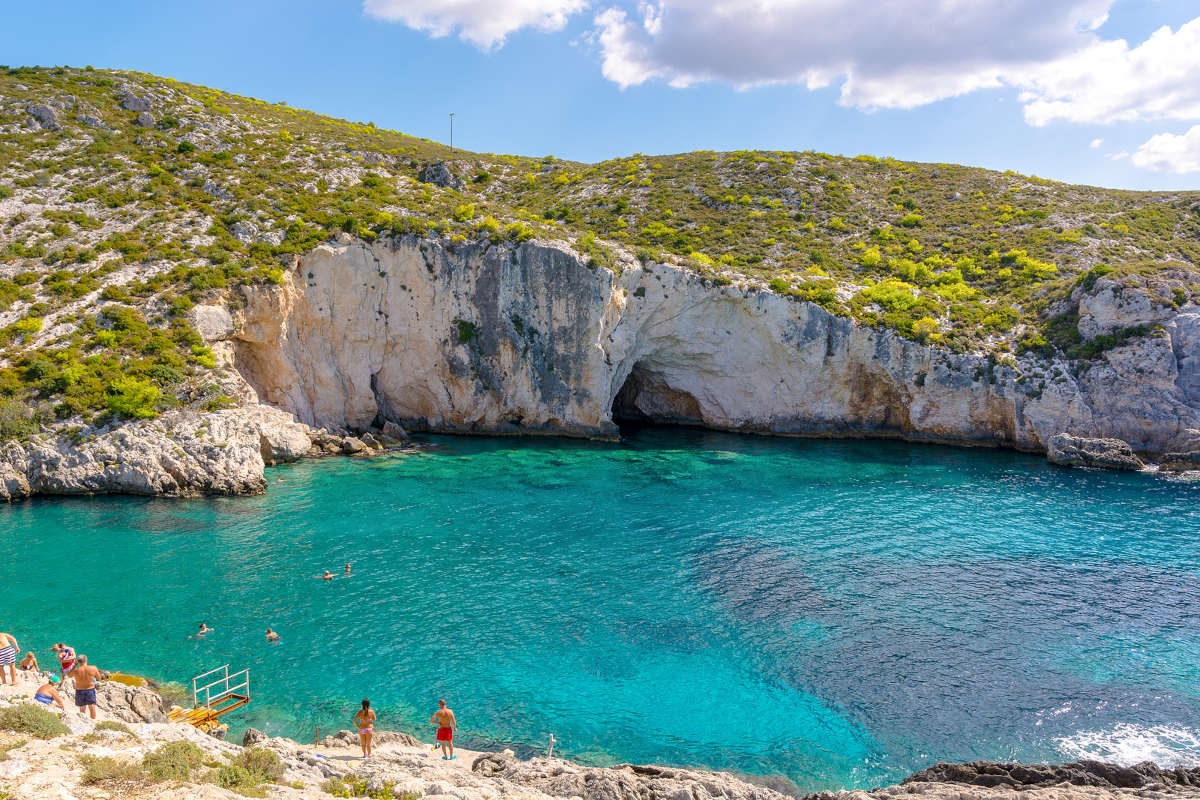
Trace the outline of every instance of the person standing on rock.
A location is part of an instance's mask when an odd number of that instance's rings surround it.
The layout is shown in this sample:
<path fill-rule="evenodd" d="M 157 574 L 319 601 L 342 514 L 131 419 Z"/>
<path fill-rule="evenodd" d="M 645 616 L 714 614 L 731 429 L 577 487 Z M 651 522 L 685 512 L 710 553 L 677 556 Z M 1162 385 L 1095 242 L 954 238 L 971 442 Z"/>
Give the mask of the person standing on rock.
<path fill-rule="evenodd" d="M 10 634 L 0 632 L 0 683 L 11 682 L 14 686 L 16 683 L 16 657 L 20 650 L 18 643 Z M 4 676 L 4 667 L 8 668 L 9 678 L 6 682 Z"/>
<path fill-rule="evenodd" d="M 62 643 L 56 643 L 50 650 L 56 653 L 60 663 L 61 675 L 64 681 L 76 664 L 76 654 L 72 648 Z"/>
<path fill-rule="evenodd" d="M 453 711 L 446 706 L 446 702 L 443 698 L 439 703 L 439 710 L 434 713 L 430 719 L 430 723 L 438 725 L 436 739 L 441 745 L 443 752 L 443 760 L 452 760 L 456 758 L 454 754 L 453 736 L 457 726 L 456 719 Z"/>
<path fill-rule="evenodd" d="M 354 717 L 353 722 L 357 729 L 364 758 L 369 757 L 372 751 L 373 727 L 376 717 L 375 712 L 370 709 L 370 701 L 363 698 L 361 708 Z"/>
<path fill-rule="evenodd" d="M 86 655 L 80 654 L 75 667 L 70 671 L 75 683 L 75 704 L 82 715 L 85 706 L 91 718 L 96 719 L 96 680 L 100 678 L 99 670 L 95 667 L 88 664 Z"/>

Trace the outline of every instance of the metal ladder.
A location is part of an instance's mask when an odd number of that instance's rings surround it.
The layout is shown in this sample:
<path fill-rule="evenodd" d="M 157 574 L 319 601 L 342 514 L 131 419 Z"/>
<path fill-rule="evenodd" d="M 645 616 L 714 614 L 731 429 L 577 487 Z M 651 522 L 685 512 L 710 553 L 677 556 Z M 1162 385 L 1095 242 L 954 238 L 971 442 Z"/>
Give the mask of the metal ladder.
<path fill-rule="evenodd" d="M 207 731 L 220 725 L 218 718 L 227 713 L 248 704 L 251 699 L 249 669 L 231 673 L 227 664 L 196 676 L 192 679 L 193 699 L 193 709 L 174 708 L 167 714 L 172 721 L 186 722 L 203 731 Z"/>

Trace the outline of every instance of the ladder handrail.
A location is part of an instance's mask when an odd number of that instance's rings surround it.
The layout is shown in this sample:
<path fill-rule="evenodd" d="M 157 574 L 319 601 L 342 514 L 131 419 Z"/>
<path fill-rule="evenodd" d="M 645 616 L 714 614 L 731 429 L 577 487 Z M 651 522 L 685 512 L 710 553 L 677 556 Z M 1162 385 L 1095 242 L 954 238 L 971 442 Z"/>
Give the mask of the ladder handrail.
<path fill-rule="evenodd" d="M 236 690 L 244 688 L 246 697 L 250 697 L 249 668 L 230 674 L 227 664 L 197 676 L 193 680 L 193 698 L 195 707 L 210 707 L 214 701 L 213 687 L 224 686 L 216 692 L 215 702 L 219 702 L 228 696 L 233 695 Z M 223 676 L 203 686 L 198 686 L 196 681 L 218 672 L 224 672 Z M 204 694 L 204 703 L 200 702 L 200 694 Z M 233 683 L 240 678 L 239 682 Z"/>

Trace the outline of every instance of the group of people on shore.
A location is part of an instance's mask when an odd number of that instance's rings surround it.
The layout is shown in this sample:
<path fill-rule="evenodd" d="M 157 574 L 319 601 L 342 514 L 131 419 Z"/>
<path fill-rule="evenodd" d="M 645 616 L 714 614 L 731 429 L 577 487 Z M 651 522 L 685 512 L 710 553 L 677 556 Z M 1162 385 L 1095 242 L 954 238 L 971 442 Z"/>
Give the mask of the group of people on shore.
<path fill-rule="evenodd" d="M 443 760 L 455 760 L 453 739 L 457 728 L 457 722 L 453 711 L 447 705 L 443 698 L 439 703 L 439 707 L 430 718 L 429 722 L 437 726 L 436 740 L 433 749 L 442 748 Z M 364 759 L 372 754 L 376 713 L 371 709 L 369 699 L 362 699 L 360 710 L 354 716 L 353 723 L 358 733 Z"/>
<path fill-rule="evenodd" d="M 17 669 L 41 677 L 42 681 L 32 697 L 36 702 L 46 705 L 57 705 L 62 711 L 67 710 L 57 687 L 69 677 L 74 681 L 74 703 L 80 714 L 88 713 L 92 719 L 96 719 L 96 683 L 100 678 L 99 669 L 89 663 L 86 654 L 76 654 L 74 649 L 63 643 L 55 643 L 49 650 L 57 655 L 60 669 L 59 675 L 49 671 L 43 673 L 32 650 L 25 653 L 18 667 L 15 659 L 21 651 L 20 645 L 11 634 L 0 632 L 0 683 L 17 685 Z"/>

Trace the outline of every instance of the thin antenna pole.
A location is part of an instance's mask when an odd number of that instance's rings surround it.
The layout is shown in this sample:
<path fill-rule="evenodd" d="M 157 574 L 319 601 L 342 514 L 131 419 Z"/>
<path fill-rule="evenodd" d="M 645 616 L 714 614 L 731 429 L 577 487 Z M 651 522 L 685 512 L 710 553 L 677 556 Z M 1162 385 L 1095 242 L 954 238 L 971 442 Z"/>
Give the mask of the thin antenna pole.
<path fill-rule="evenodd" d="M 453 129 L 454 131 L 453 122 L 456 113 L 451 112 L 453 113 L 449 113 L 450 123 L 450 147 L 451 155 L 452 157 L 454 152 L 453 135 Z"/>

